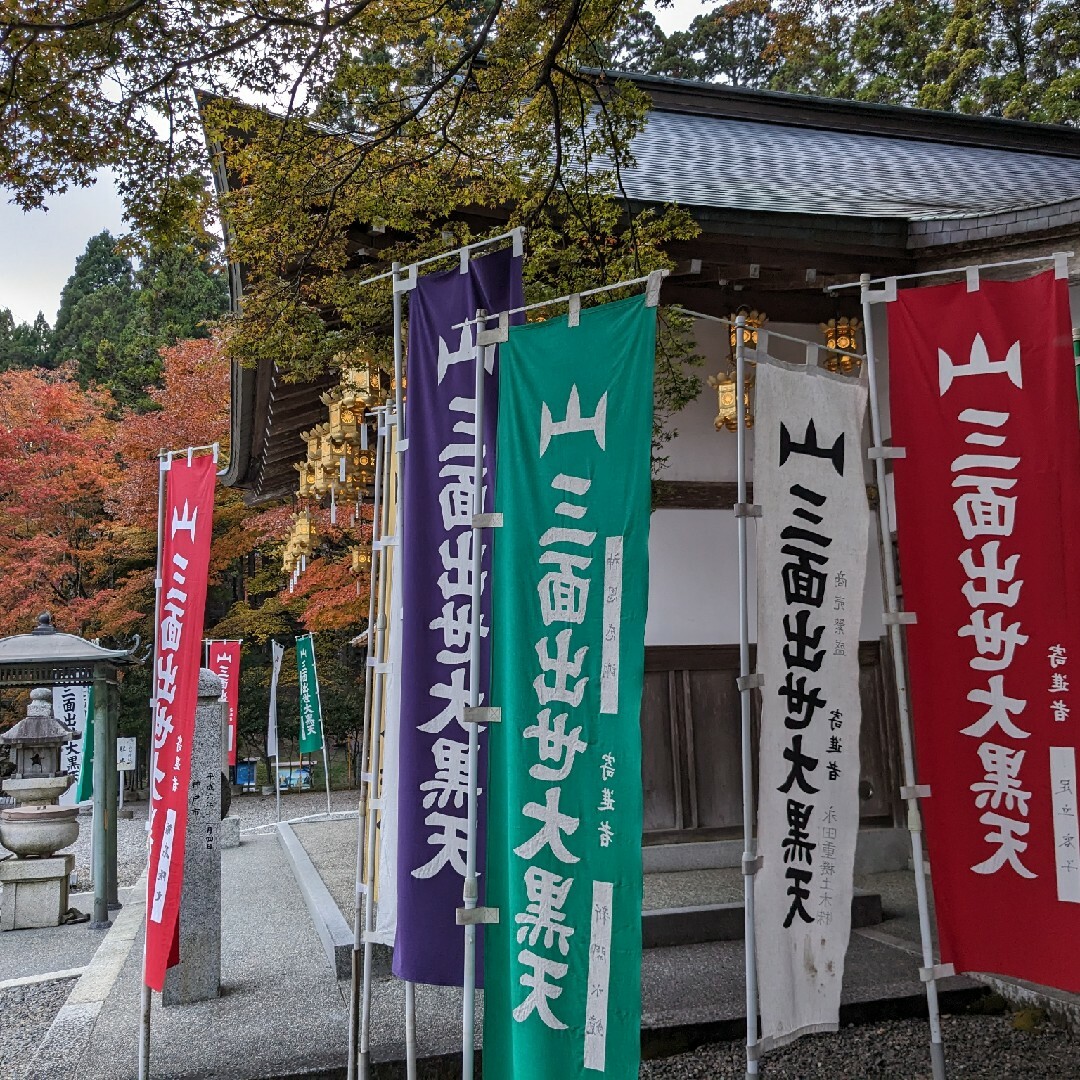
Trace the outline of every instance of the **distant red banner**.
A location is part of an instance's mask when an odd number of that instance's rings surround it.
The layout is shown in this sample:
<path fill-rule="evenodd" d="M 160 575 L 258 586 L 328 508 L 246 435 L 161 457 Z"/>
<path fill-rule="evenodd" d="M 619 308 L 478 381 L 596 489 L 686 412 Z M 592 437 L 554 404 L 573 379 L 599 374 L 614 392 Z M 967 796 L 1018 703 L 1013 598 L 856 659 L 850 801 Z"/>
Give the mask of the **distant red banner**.
<path fill-rule="evenodd" d="M 904 291 L 889 305 L 890 385 L 894 444 L 907 449 L 894 471 L 904 607 L 918 616 L 907 636 L 919 779 L 932 790 L 923 800 L 942 959 L 960 970 L 993 972 L 1080 992 L 1080 854 L 1077 806 L 1077 749 L 1080 744 L 1080 449 L 1067 285 L 1051 272 L 1020 282 L 990 282 L 968 293 L 966 283 Z"/>
<path fill-rule="evenodd" d="M 207 641 L 210 668 L 217 674 L 222 683 L 223 697 L 228 707 L 227 751 L 229 766 L 235 766 L 237 761 L 237 726 L 240 660 L 241 656 L 241 641 L 214 641 Z"/>
<path fill-rule="evenodd" d="M 167 473 L 161 554 L 162 576 L 155 657 L 154 760 L 151 781 L 151 846 L 149 867 L 145 982 L 160 992 L 167 968 L 178 962 L 177 933 L 183 874 L 192 738 L 197 702 L 214 499 L 215 463 L 210 456 L 174 458 Z"/>

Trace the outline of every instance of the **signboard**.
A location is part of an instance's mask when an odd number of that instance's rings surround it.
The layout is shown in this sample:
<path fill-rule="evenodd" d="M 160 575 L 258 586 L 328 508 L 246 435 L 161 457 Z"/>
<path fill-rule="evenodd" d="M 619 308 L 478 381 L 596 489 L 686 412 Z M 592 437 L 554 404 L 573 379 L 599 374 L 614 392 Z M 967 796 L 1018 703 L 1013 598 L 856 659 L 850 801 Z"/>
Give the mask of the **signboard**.
<path fill-rule="evenodd" d="M 117 771 L 133 771 L 136 766 L 136 737 L 122 737 L 117 739 Z"/>
<path fill-rule="evenodd" d="M 656 311 L 638 297 L 580 312 L 580 326 L 568 327 L 566 317 L 512 329 L 502 352 L 497 507 L 505 522 L 496 535 L 493 574 L 492 705 L 502 709 L 502 721 L 489 731 L 487 905 L 499 908 L 499 922 L 486 928 L 484 1056 L 498 1063 L 500 1080 L 546 1080 L 551 1077 L 638 1077 L 641 991 L 642 801 L 639 713 L 643 687 Z"/>
<path fill-rule="evenodd" d="M 1076 809 L 1080 728 L 1080 429 L 1074 381 L 1067 282 L 1050 272 L 1019 282 L 984 281 L 972 292 L 963 284 L 903 290 L 888 308 L 893 442 L 907 451 L 894 470 L 904 604 L 919 620 L 906 630 L 919 780 L 931 790 L 922 801 L 936 904 L 941 959 L 960 970 L 993 972 L 1075 992 L 1080 990 L 1080 824 Z"/>
<path fill-rule="evenodd" d="M 763 1051 L 779 1047 L 803 1034 L 837 1029 L 845 955 L 849 941 L 855 847 L 859 824 L 860 707 L 858 651 L 870 521 L 862 454 L 867 389 L 851 379 L 814 366 L 757 365 L 754 494 L 763 514 L 757 528 L 758 627 L 757 668 L 762 677 L 757 834 L 763 864 L 755 879 L 755 921 Z"/>

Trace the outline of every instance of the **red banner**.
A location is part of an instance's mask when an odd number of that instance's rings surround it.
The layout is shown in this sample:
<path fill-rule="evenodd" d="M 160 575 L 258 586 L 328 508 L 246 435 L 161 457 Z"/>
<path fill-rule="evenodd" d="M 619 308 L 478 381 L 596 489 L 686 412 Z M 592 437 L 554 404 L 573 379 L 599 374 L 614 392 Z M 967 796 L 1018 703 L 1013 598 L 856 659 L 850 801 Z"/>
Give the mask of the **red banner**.
<path fill-rule="evenodd" d="M 227 704 L 228 710 L 227 750 L 229 766 L 235 766 L 237 761 L 237 723 L 241 645 L 240 641 L 212 641 L 207 641 L 209 661 L 208 665 L 221 680 L 223 691 L 223 699 Z"/>
<path fill-rule="evenodd" d="M 906 633 L 920 782 L 932 790 L 923 801 L 942 958 L 960 971 L 993 972 L 1080 992 L 1080 857 L 1077 806 L 1077 748 L 1080 743 L 1080 449 L 1067 285 L 1051 272 L 1018 283 L 985 281 L 970 293 L 965 283 L 903 291 L 888 308 L 893 443 L 907 449 L 894 471 L 904 608 L 918 616 Z"/>
<path fill-rule="evenodd" d="M 214 500 L 215 464 L 211 456 L 173 458 L 167 474 L 163 535 L 160 539 L 162 577 L 155 654 L 155 694 L 150 825 L 151 844 L 149 864 L 145 982 L 152 988 L 161 991 L 167 968 L 178 962 L 177 932 L 183 873 L 192 741 L 197 701 Z"/>

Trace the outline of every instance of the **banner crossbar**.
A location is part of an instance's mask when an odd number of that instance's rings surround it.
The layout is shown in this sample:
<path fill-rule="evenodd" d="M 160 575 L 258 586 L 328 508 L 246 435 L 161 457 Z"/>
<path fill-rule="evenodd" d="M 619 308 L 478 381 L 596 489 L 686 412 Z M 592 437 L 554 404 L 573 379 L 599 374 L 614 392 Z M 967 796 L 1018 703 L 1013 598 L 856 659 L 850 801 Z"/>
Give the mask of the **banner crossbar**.
<path fill-rule="evenodd" d="M 394 268 L 359 282 L 357 287 L 362 287 L 395 277 L 403 272 L 408 273 L 415 285 L 415 275 L 418 268 L 455 257 L 464 260 L 474 251 L 490 246 L 509 239 L 513 241 L 514 255 L 521 256 L 526 228 L 519 226 L 501 234 L 465 245 L 404 265 L 398 265 Z"/>
<path fill-rule="evenodd" d="M 764 351 L 770 338 L 775 338 L 806 346 L 813 346 L 820 350 L 826 351 L 831 355 L 848 357 L 860 361 L 866 360 L 866 354 L 840 349 L 832 349 L 823 344 L 761 327 L 756 329 L 760 341 L 766 339 L 755 349 L 746 349 L 746 359 L 758 363 L 785 363 L 767 355 Z M 694 318 L 716 323 L 733 328 L 737 327 L 737 320 L 707 314 L 675 304 L 672 309 Z"/>
<path fill-rule="evenodd" d="M 1064 259 L 1073 258 L 1075 253 L 1071 251 L 1058 251 L 1046 255 L 992 263 L 985 263 L 899 275 L 893 275 L 874 279 L 858 280 L 826 286 L 824 291 L 832 292 L 864 285 L 878 285 L 893 281 L 915 280 L 939 276 L 956 275 L 963 275 L 971 271 L 1048 263 L 1057 263 Z"/>
<path fill-rule="evenodd" d="M 660 269 L 638 277 L 582 291 L 540 301 L 500 312 L 482 313 L 473 318 L 452 325 L 451 329 L 461 329 L 495 320 L 506 321 L 513 315 L 526 313 L 543 308 L 565 304 L 569 305 L 575 300 L 641 284 L 648 285 L 647 298 L 658 297 L 659 283 L 671 273 L 668 269 Z"/>

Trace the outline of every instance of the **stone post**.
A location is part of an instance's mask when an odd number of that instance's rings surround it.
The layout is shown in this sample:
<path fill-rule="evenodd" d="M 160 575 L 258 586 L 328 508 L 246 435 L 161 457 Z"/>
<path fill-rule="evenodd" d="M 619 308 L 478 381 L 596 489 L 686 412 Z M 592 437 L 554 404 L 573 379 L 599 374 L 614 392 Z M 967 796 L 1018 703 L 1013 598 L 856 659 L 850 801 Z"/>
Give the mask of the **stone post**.
<path fill-rule="evenodd" d="M 179 916 L 180 963 L 167 971 L 161 1003 L 167 1007 L 215 998 L 219 995 L 221 964 L 221 879 L 219 837 L 221 802 L 221 681 L 210 669 L 200 670 L 197 710 L 191 750 L 192 756 L 184 862 L 184 877 Z"/>

